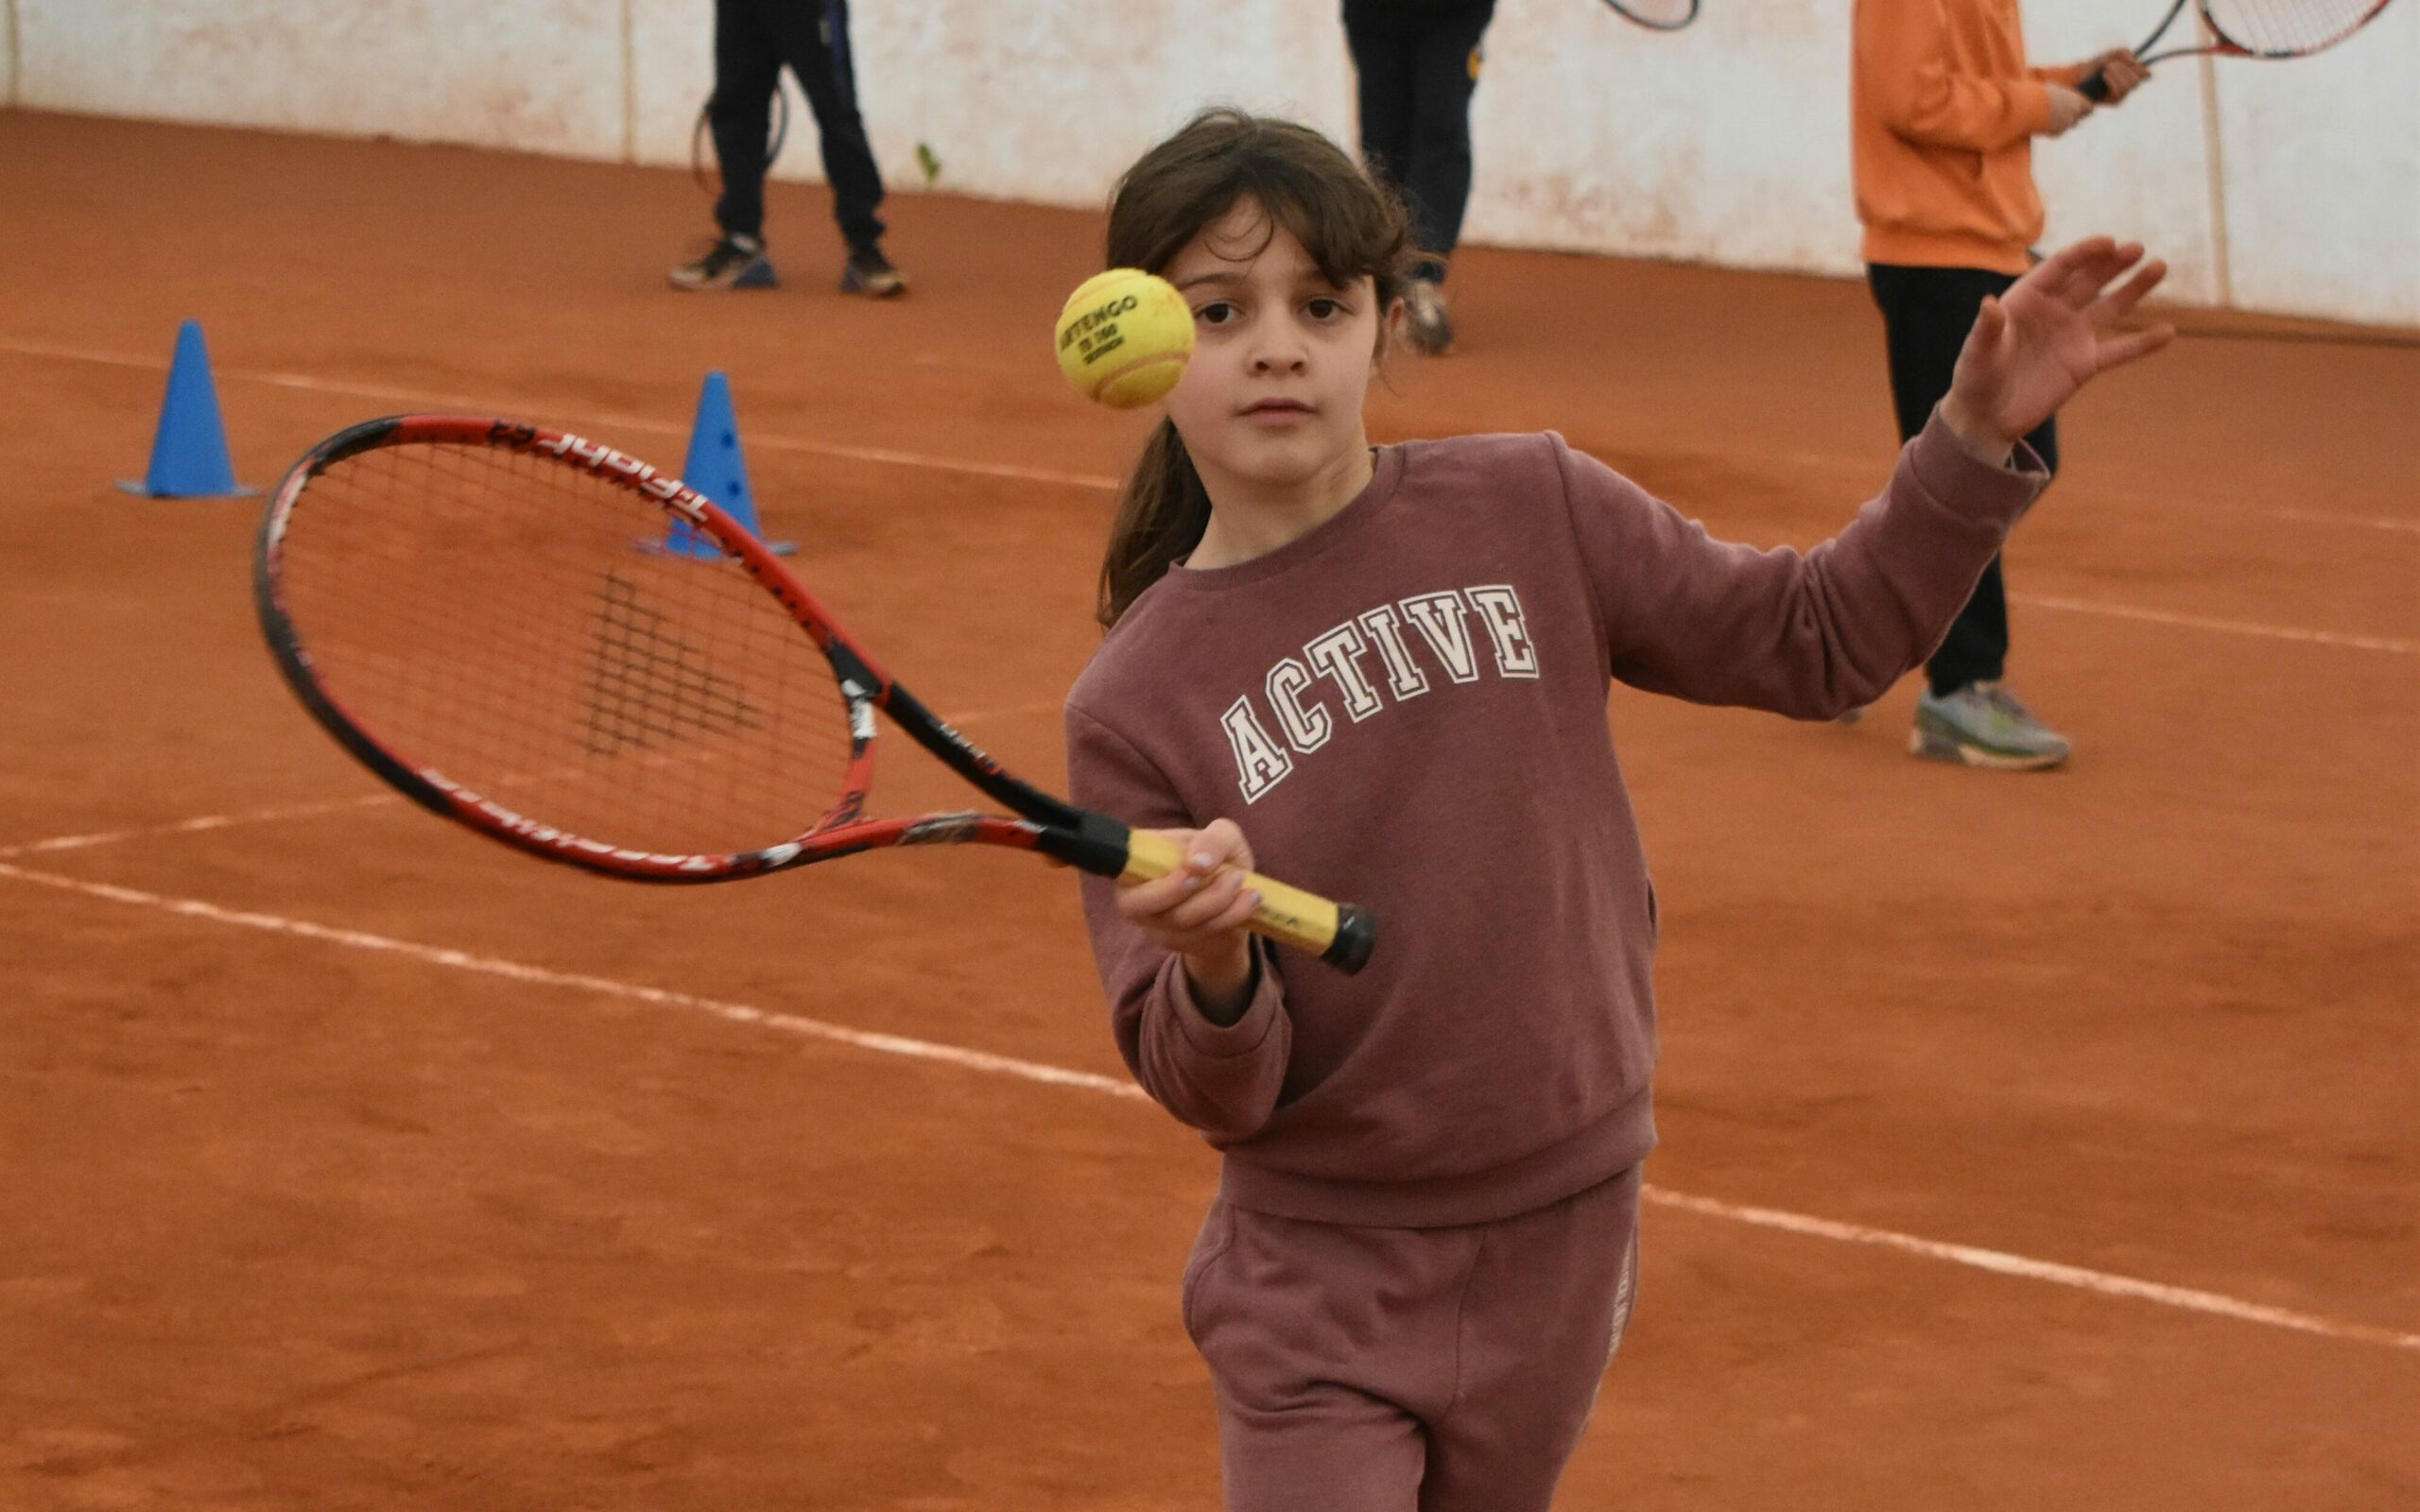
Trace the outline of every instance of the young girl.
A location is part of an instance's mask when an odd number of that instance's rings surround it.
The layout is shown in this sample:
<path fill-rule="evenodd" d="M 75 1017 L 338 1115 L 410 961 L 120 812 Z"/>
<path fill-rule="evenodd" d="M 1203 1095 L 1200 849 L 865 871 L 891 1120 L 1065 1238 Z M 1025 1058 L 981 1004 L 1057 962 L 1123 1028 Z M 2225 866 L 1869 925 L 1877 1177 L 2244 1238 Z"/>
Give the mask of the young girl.
<path fill-rule="evenodd" d="M 1145 1091 L 1224 1153 L 1222 1181 L 1184 1279 L 1183 1315 L 1217 1385 L 1227 1503 L 1232 1512 L 1509 1512 L 1547 1508 L 1622 1331 L 1634 1287 L 1640 1163 L 1650 1149 L 1655 902 L 1604 715 L 1610 681 L 1817 719 L 1870 699 L 1928 653 L 2046 473 L 2017 440 L 2092 374 L 2156 349 L 2168 333 L 2102 336 L 2163 275 L 2155 262 L 2101 294 L 2142 252 L 2100 239 L 2066 249 L 1983 309 L 1949 395 L 1877 497 L 1834 540 L 1805 554 L 1725 544 L 1549 433 L 1370 447 L 1361 414 L 1367 387 L 1399 321 L 1408 253 L 1401 209 L 1324 137 L 1288 123 L 1214 111 L 1143 156 L 1111 207 L 1108 261 L 1166 276 L 1195 309 L 1198 349 L 1128 485 L 1102 571 L 1100 616 L 1110 629 L 1065 707 L 1072 790 L 1078 801 L 1165 832 L 1189 850 L 1186 869 L 1129 889 L 1087 879 L 1084 905 L 1121 1052 Z M 1358 976 L 1276 952 L 1242 928 L 1255 902 L 1236 878 L 1254 867 L 1374 911 L 1377 951 Z"/>

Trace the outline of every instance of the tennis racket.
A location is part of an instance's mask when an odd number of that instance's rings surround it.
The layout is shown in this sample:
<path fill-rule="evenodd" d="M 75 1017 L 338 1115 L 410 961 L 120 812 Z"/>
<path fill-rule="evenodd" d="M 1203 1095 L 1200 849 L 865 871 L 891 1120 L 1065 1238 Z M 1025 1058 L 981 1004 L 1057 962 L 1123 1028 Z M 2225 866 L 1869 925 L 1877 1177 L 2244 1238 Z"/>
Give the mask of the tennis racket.
<path fill-rule="evenodd" d="M 707 166 L 707 158 L 713 147 L 710 97 L 701 107 L 694 123 L 691 145 L 692 179 L 701 192 L 717 197 L 722 189 L 718 158 L 711 173 Z M 771 97 L 767 155 L 768 172 L 785 146 L 789 124 L 790 108 L 786 92 L 777 86 Z"/>
<path fill-rule="evenodd" d="M 2144 64 L 2198 54 L 2276 60 L 2309 56 L 2343 41 L 2386 9 L 2391 0 L 2195 0 L 2205 35 L 2201 43 L 2156 52 L 2152 50 L 2186 8 L 2187 0 L 2177 0 L 2136 54 Z M 2079 81 L 2079 91 L 2097 102 L 2109 97 L 2103 72 L 2097 69 Z"/>
<path fill-rule="evenodd" d="M 652 883 L 739 879 L 885 847 L 975 843 L 1033 850 L 1103 876 L 1142 882 L 1177 868 L 1182 854 L 1159 835 L 1067 803 L 1011 776 L 888 677 L 756 536 L 692 489 L 633 457 L 578 437 L 489 418 L 415 414 L 363 421 L 319 442 L 293 466 L 272 494 L 257 540 L 253 586 L 261 626 L 280 670 L 307 711 L 348 751 L 421 806 L 539 857 Z M 877 712 L 1012 816 L 966 811 L 869 817 Z M 1375 935 L 1369 914 L 1254 875 L 1261 901 L 1253 929 L 1352 972 L 1367 961 Z"/>
<path fill-rule="evenodd" d="M 1700 9 L 1699 0 L 1603 0 L 1608 7 L 1627 20 L 1650 29 L 1668 31 L 1682 29 L 1696 19 Z"/>

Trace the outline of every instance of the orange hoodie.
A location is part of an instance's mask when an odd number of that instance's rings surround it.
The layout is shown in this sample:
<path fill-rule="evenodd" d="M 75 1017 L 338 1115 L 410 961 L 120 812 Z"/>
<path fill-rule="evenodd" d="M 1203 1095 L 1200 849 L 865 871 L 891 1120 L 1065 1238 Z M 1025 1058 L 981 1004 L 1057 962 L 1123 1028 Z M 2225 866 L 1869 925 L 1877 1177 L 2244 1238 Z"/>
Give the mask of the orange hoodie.
<path fill-rule="evenodd" d="M 2026 65 L 2017 0 L 1856 0 L 1853 16 L 1852 137 L 1854 186 L 1864 231 L 1862 256 L 1868 263 L 1975 267 L 2019 275 L 2031 265 L 2030 249 L 2044 228 L 2044 211 L 2031 170 L 2030 138 L 2050 126 L 2048 81 L 2074 86 L 2084 65 L 2035 70 Z"/>

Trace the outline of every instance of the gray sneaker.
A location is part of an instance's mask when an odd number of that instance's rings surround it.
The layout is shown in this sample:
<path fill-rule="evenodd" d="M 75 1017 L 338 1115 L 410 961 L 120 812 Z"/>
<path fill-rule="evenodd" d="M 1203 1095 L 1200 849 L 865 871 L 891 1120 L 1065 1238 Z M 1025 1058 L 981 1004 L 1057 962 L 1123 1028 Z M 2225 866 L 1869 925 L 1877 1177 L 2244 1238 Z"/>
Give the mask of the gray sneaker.
<path fill-rule="evenodd" d="M 1937 696 L 1927 690 L 1918 699 L 1910 744 L 1910 754 L 1921 758 L 2005 770 L 2039 770 L 2057 766 L 2067 759 L 2071 747 L 2066 738 L 2042 724 L 2004 685 L 1996 681 L 1978 681 L 1946 696 Z"/>

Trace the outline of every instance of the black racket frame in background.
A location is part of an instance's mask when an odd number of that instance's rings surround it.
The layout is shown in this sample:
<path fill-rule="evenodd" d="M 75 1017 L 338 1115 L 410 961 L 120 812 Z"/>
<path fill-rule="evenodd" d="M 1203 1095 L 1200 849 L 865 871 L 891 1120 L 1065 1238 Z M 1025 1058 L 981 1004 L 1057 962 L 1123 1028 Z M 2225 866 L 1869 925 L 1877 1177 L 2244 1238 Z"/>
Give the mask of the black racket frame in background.
<path fill-rule="evenodd" d="M 2307 42 L 2285 48 L 2253 45 L 2232 36 L 2211 11 L 2211 0 L 2176 0 L 2144 43 L 2135 50 L 2138 60 L 2147 65 L 2171 59 L 2201 54 L 2274 60 L 2307 57 L 2339 43 L 2362 28 L 2385 9 L 2392 0 L 2377 0 L 2357 17 L 2324 34 L 2314 32 Z M 2152 48 L 2190 3 L 2194 5 L 2213 41 L 2154 52 Z M 2079 81 L 2078 90 L 2098 104 L 2110 96 L 2103 71 L 2097 68 Z M 2296 15 L 2308 14 L 2310 7 L 2307 4 L 2294 8 Z M 2345 14 L 2349 7 L 2334 13 Z"/>

